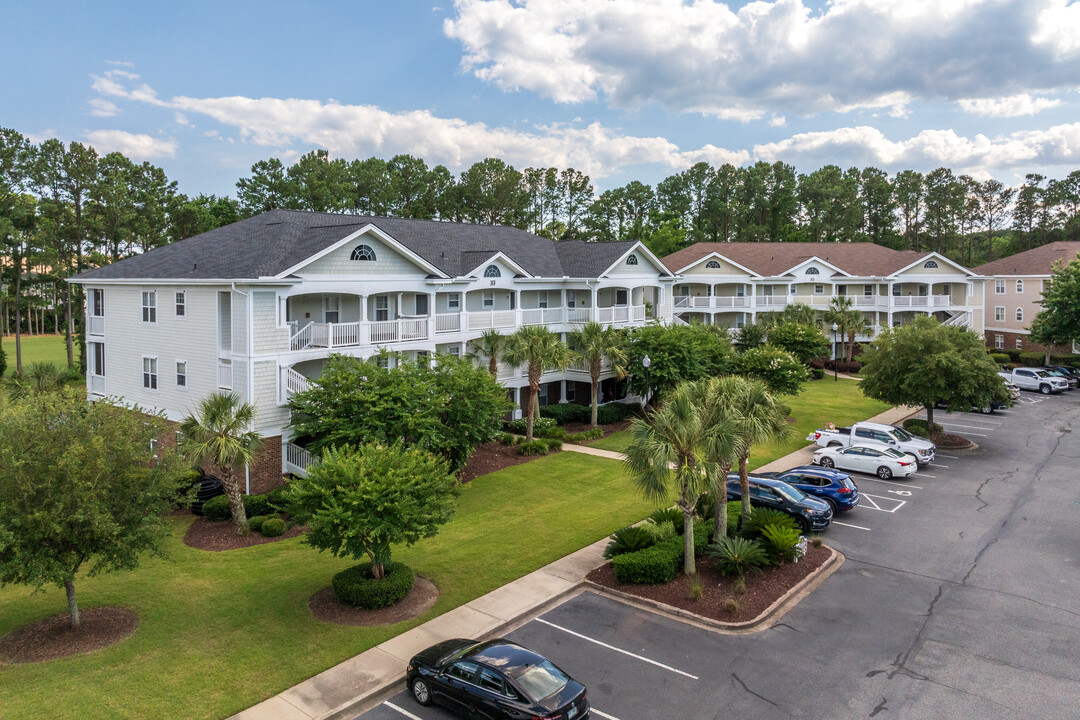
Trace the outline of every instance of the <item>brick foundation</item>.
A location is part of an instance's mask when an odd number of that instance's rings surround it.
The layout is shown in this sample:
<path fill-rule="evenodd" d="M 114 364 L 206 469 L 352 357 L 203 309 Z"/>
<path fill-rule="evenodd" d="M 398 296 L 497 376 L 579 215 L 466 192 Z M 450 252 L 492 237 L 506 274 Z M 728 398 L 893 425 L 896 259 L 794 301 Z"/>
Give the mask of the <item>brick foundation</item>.
<path fill-rule="evenodd" d="M 250 494 L 262 494 L 283 485 L 282 462 L 282 440 L 280 435 L 263 438 L 262 445 L 249 469 Z M 162 447 L 175 447 L 178 422 L 168 421 L 168 430 L 158 441 Z M 201 467 L 208 474 L 220 478 L 226 477 L 228 473 L 211 463 L 203 463 Z M 238 478 L 242 491 L 245 487 L 245 478 L 241 469 Z"/>
<path fill-rule="evenodd" d="M 1045 353 L 1046 346 L 1031 342 L 1029 335 L 1011 332 L 987 330 L 984 335 L 987 347 L 994 349 L 999 349 L 997 345 L 997 336 L 1003 336 L 1002 350 L 1019 350 L 1029 352 L 1036 352 Z M 1071 348 L 1060 346 L 1052 346 L 1051 355 L 1068 355 L 1072 354 Z M 1016 342 L 1018 338 L 1021 342 L 1021 347 L 1017 348 Z"/>

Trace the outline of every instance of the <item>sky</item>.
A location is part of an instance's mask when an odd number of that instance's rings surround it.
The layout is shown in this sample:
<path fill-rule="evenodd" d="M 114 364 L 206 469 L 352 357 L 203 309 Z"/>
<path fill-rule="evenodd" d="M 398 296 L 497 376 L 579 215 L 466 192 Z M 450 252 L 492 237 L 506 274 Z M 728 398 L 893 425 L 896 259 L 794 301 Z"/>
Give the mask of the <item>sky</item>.
<path fill-rule="evenodd" d="M 288 163 L 316 148 L 347 159 L 408 153 L 457 172 L 493 155 L 517 167 L 573 167 L 590 175 L 601 191 L 636 179 L 652 184 L 703 159 L 713 165 L 784 161 L 807 173 L 826 164 L 928 171 L 940 166 L 1017 185 L 1031 172 L 1059 178 L 1080 167 L 1080 0 L 686 0 L 400 0 L 287 3 L 270 0 L 166 3 L 6 2 L 0 32 L 6 60 L 0 79 L 0 122 L 38 141 L 51 137 L 91 144 L 101 153 L 116 150 L 163 167 L 184 193 L 231 194 L 254 162 L 274 156 Z"/>

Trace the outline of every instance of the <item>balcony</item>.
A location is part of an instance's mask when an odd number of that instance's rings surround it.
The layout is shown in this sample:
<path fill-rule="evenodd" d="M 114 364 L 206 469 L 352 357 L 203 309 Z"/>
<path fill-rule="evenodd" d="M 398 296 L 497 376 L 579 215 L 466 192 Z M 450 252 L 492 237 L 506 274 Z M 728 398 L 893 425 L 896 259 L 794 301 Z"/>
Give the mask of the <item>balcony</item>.
<path fill-rule="evenodd" d="M 371 344 L 378 345 L 417 340 L 425 340 L 429 337 L 428 318 L 406 318 L 395 320 L 368 322 L 329 323 L 311 322 L 292 334 L 290 338 L 290 351 L 296 351 L 311 349 L 333 349 Z"/>

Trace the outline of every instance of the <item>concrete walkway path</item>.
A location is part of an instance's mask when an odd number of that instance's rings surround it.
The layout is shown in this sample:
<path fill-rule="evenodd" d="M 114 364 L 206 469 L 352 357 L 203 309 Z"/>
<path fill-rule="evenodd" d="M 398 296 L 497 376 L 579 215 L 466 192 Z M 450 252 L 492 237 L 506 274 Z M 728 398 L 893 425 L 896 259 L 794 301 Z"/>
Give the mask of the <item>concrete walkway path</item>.
<path fill-rule="evenodd" d="M 261 703 L 233 716 L 231 720 L 345 720 L 399 691 L 409 659 L 418 652 L 440 641 L 457 637 L 485 638 L 505 634 L 578 590 L 587 574 L 605 562 L 602 553 L 609 540 L 605 538 L 429 621 L 317 675 Z M 756 470 L 776 471 L 811 462 L 813 446 L 807 446 Z M 871 418 L 871 422 L 893 424 L 918 411 L 914 408 L 897 407 Z M 564 450 L 621 461 L 622 453 L 565 443 Z"/>

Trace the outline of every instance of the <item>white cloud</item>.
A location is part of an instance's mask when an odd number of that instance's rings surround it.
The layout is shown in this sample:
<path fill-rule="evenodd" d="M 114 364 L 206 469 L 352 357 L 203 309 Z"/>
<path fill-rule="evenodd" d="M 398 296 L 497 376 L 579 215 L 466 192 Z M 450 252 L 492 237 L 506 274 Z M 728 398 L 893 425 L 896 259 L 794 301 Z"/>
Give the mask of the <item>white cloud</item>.
<path fill-rule="evenodd" d="M 195 126 L 184 114 L 180 112 L 176 112 L 174 115 L 174 119 L 176 123 L 185 127 L 192 128 Z"/>
<path fill-rule="evenodd" d="M 129 61 L 107 60 L 106 59 L 106 63 L 110 65 L 124 67 L 134 67 L 134 63 Z"/>
<path fill-rule="evenodd" d="M 1007 97 L 971 99 L 959 99 L 959 105 L 964 112 L 993 117 L 1014 117 L 1034 115 L 1044 110 L 1059 106 L 1061 99 L 1055 99 L 1036 97 L 1024 93 Z"/>
<path fill-rule="evenodd" d="M 601 100 L 621 109 L 656 103 L 671 111 L 703 113 L 726 119 L 751 120 L 789 112 L 806 115 L 827 111 L 888 108 L 901 117 L 912 100 L 953 100 L 1018 94 L 1034 86 L 1052 91 L 1073 88 L 1080 73 L 1080 3 L 1063 0 L 832 0 L 819 12 L 799 0 L 757 0 L 734 10 L 720 0 L 456 0 L 454 16 L 444 21 L 444 33 L 463 44 L 462 69 L 505 90 L 528 90 L 563 104 Z"/>
<path fill-rule="evenodd" d="M 175 157 L 177 146 L 176 140 L 158 139 L 148 135 L 130 133 L 120 129 L 87 131 L 84 135 L 87 141 L 102 155 L 115 151 L 122 153 L 133 160 L 148 160 Z"/>
<path fill-rule="evenodd" d="M 94 116 L 103 117 L 111 117 L 119 114 L 120 110 L 116 104 L 102 98 L 92 98 L 89 102 L 91 109 L 89 114 Z"/>

